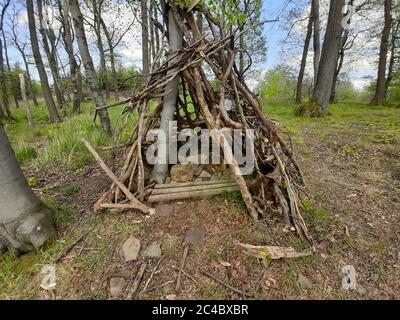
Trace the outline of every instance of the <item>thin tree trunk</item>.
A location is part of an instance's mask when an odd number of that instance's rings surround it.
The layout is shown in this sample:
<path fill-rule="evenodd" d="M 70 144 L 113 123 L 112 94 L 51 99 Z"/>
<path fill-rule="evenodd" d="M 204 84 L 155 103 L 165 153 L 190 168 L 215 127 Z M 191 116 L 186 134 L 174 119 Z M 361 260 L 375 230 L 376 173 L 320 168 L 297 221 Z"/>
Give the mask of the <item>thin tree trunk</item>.
<path fill-rule="evenodd" d="M 41 55 L 38 43 L 36 28 L 35 16 L 34 11 L 33 0 L 27 0 L 27 8 L 29 24 L 29 29 L 31 41 L 32 50 L 40 78 L 44 96 L 48 110 L 51 123 L 52 122 L 59 122 L 60 120 L 52 95 L 50 87 L 45 69 Z"/>
<path fill-rule="evenodd" d="M 160 130 L 164 133 L 167 139 L 166 146 L 169 146 L 169 135 L 168 137 L 170 122 L 174 120 L 174 115 L 176 108 L 179 91 L 179 80 L 178 77 L 168 83 L 164 92 L 170 92 L 164 99 L 163 108 L 161 118 Z M 169 45 L 170 57 L 174 57 L 170 60 L 169 65 L 174 65 L 179 58 L 179 56 L 176 52 L 182 49 L 183 45 L 183 36 L 181 31 L 176 22 L 173 12 L 174 11 L 167 6 L 168 14 L 168 19 Z M 158 156 L 161 163 L 155 164 L 153 174 L 155 179 L 159 184 L 164 183 L 168 176 L 169 164 L 169 156 L 167 151 L 166 153 Z M 173 69 L 168 72 L 168 74 L 174 74 L 177 70 Z"/>
<path fill-rule="evenodd" d="M 313 16 L 312 11 L 311 9 L 307 30 L 303 51 L 300 69 L 298 78 L 297 83 L 296 98 L 296 102 L 297 104 L 301 104 L 302 100 L 303 90 L 303 82 L 307 59 L 310 43 L 312 34 L 313 22 Z"/>
<path fill-rule="evenodd" d="M 10 62 L 8 54 L 7 41 L 6 37 L 5 36 L 4 29 L 2 29 L 2 33 L 4 44 L 4 51 L 6 60 L 7 70 L 9 74 L 10 79 L 10 83 L 12 94 L 14 99 L 15 107 L 18 108 L 19 108 L 19 104 L 18 97 L 16 93 L 17 88 L 16 87 L 15 77 L 12 75 Z"/>
<path fill-rule="evenodd" d="M 24 74 L 21 73 L 19 76 L 20 80 L 20 84 L 21 92 L 22 99 L 25 106 L 27 117 L 29 125 L 32 130 L 35 128 L 35 125 L 31 109 L 30 110 L 29 102 L 27 98 L 25 81 L 25 77 Z"/>
<path fill-rule="evenodd" d="M 148 82 L 148 77 L 150 73 L 149 44 L 148 18 L 147 0 L 141 0 L 141 14 L 142 36 L 142 45 L 143 67 L 143 71 L 144 83 Z"/>
<path fill-rule="evenodd" d="M 9 118 L 13 118 L 12 117 L 10 110 L 6 84 L 6 78 L 4 62 L 3 51 L 3 45 L 1 37 L 0 40 L 0 82 L 2 97 L 2 102 L 6 113 Z"/>
<path fill-rule="evenodd" d="M 116 66 L 115 57 L 114 47 L 112 41 L 112 39 L 102 17 L 101 16 L 99 17 L 105 36 L 106 34 L 106 37 L 110 52 L 110 60 L 112 76 L 112 80 L 115 97 L 115 101 L 119 101 L 119 90 L 118 83 Z"/>
<path fill-rule="evenodd" d="M 105 90 L 108 97 L 108 92 L 106 86 L 106 78 L 107 68 L 104 48 L 103 41 L 101 33 L 101 8 L 103 1 L 92 0 L 92 4 L 94 19 L 94 29 L 96 36 L 96 45 L 99 51 L 100 67 L 98 78 L 99 78 L 99 87 L 101 91 Z"/>
<path fill-rule="evenodd" d="M 90 54 L 86 37 L 84 27 L 84 23 L 82 13 L 81 13 L 78 0 L 71 0 L 70 3 L 71 4 L 70 8 L 72 15 L 74 28 L 77 40 L 82 61 L 86 72 L 86 76 L 91 95 L 98 111 L 103 128 L 106 133 L 110 135 L 112 134 L 111 126 L 109 117 L 107 109 L 104 108 L 105 106 L 104 98 L 100 89 L 92 58 Z"/>
<path fill-rule="evenodd" d="M 342 20 L 343 16 L 342 11 L 345 4 L 345 0 L 331 0 L 329 14 L 328 23 L 323 46 L 318 71 L 317 81 L 312 99 L 313 102 L 320 106 L 323 114 L 328 114 L 328 108 L 331 92 L 333 80 L 340 49 L 342 32 Z"/>
<path fill-rule="evenodd" d="M 13 250 L 20 254 L 28 252 L 38 248 L 48 240 L 56 235 L 52 221 L 52 212 L 46 207 L 41 202 L 35 195 L 29 186 L 27 181 L 18 163 L 14 153 L 3 128 L 0 123 L 0 249 L 6 247 L 10 250 Z"/>
<path fill-rule="evenodd" d="M 388 57 L 389 39 L 392 22 L 391 12 L 392 6 L 392 0 L 385 0 L 384 4 L 385 10 L 385 18 L 384 27 L 381 40 L 380 52 L 379 61 L 377 81 L 375 96 L 371 102 L 371 104 L 376 105 L 382 105 L 385 101 L 385 91 L 386 73 L 387 61 Z"/>
<path fill-rule="evenodd" d="M 71 81 L 73 88 L 73 113 L 80 113 L 80 108 L 82 97 L 82 90 L 80 73 L 78 64 L 77 64 L 74 53 L 73 41 L 69 16 L 69 2 L 67 1 L 60 2 L 59 3 L 59 8 L 62 20 L 64 30 L 63 35 L 66 51 L 67 51 L 70 68 L 70 73 Z"/>
<path fill-rule="evenodd" d="M 395 28 L 393 28 L 392 32 L 392 36 L 391 40 L 390 49 L 391 54 L 389 63 L 388 72 L 387 78 L 385 84 L 385 99 L 387 99 L 389 91 L 389 88 L 393 79 L 393 75 L 395 63 L 395 59 L 396 51 L 395 53 L 396 47 L 396 42 L 398 38 L 398 35 L 400 27 L 400 21 L 398 21 Z"/>
<path fill-rule="evenodd" d="M 317 78 L 319 65 L 321 54 L 320 33 L 320 1 L 318 0 L 312 0 L 312 6 L 313 24 L 313 28 L 314 32 L 313 36 L 314 58 L 314 87 L 316 84 Z"/>
<path fill-rule="evenodd" d="M 57 59 L 55 55 L 55 45 L 49 35 L 46 31 L 43 25 L 44 18 L 43 15 L 43 5 L 42 0 L 37 0 L 38 13 L 39 19 L 39 31 L 42 37 L 43 48 L 48 59 L 51 72 L 53 80 L 54 87 L 54 91 L 56 98 L 58 106 L 61 110 L 64 107 L 63 98 L 60 86 L 60 79 L 58 70 L 58 66 Z M 50 50 L 49 41 L 52 48 Z"/>

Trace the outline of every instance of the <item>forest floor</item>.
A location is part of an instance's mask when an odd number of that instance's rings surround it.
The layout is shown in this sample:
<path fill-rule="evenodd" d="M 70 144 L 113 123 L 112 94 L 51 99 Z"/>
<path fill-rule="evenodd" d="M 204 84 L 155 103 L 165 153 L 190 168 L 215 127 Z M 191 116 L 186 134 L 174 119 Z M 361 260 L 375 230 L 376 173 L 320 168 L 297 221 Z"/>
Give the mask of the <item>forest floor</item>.
<path fill-rule="evenodd" d="M 44 108 L 34 111 L 38 126 L 33 133 L 28 130 L 21 110 L 14 111 L 18 121 L 5 127 L 31 185 L 44 202 L 57 212 L 55 218 L 60 237 L 39 252 L 18 258 L 7 252 L 0 259 L 0 299 L 110 299 L 110 278 L 121 277 L 129 284 L 144 261 L 142 257 L 136 262 L 124 263 L 121 253 L 122 244 L 132 235 L 141 240 L 143 248 L 156 241 L 162 244 L 163 260 L 144 293 L 143 288 L 159 260 L 148 260 L 148 265 L 136 299 L 243 299 L 247 297 L 234 292 L 203 274 L 205 270 L 256 299 L 400 299 L 400 110 L 356 104 L 337 104 L 331 106 L 331 115 L 322 119 L 297 118 L 293 116 L 293 106 L 283 103 L 265 106 L 265 112 L 280 123 L 283 130 L 290 135 L 313 199 L 302 202 L 305 218 L 313 237 L 319 241 L 324 250 L 320 253 L 304 258 L 273 261 L 261 261 L 245 255 L 234 245 L 235 241 L 257 245 L 278 245 L 302 248 L 303 245 L 296 235 L 283 232 L 284 225 L 276 221 L 253 222 L 247 217 L 241 200 L 233 194 L 197 201 L 182 201 L 163 207 L 159 213 L 145 221 L 140 213 L 92 213 L 91 205 L 111 183 L 78 142 L 80 136 L 86 137 L 95 147 L 111 143 L 91 124 L 90 105 L 86 103 L 84 113 L 56 125 L 45 124 Z M 174 290 L 183 251 L 183 241 L 188 230 L 199 226 L 205 229 L 204 241 L 190 247 L 186 265 L 180 293 Z M 41 289 L 42 267 L 55 261 L 69 246 L 87 232 L 87 236 L 56 264 L 57 287 L 53 293 Z M 355 266 L 357 290 L 348 291 L 342 290 L 343 266 Z M 121 166 L 117 156 L 104 151 L 102 155 L 114 170 Z M 119 298 L 127 297 L 128 289 Z"/>

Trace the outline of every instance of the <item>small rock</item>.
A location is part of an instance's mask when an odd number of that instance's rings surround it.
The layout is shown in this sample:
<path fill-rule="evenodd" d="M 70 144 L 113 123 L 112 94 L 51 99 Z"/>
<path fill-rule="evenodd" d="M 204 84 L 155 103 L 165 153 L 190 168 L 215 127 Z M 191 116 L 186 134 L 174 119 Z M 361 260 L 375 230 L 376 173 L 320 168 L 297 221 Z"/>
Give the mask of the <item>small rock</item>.
<path fill-rule="evenodd" d="M 174 165 L 171 169 L 171 180 L 175 182 L 189 182 L 193 180 L 194 176 L 194 172 L 198 166 L 197 165 L 183 164 L 176 164 L 178 165 Z"/>
<path fill-rule="evenodd" d="M 205 235 L 205 229 L 202 227 L 196 227 L 191 229 L 187 232 L 184 243 L 185 242 L 186 245 L 190 245 L 199 243 L 204 239 Z"/>
<path fill-rule="evenodd" d="M 127 286 L 127 283 L 125 279 L 121 277 L 114 277 L 110 279 L 110 294 L 112 298 L 117 298 L 121 296 L 125 290 Z"/>
<path fill-rule="evenodd" d="M 304 289 L 312 289 L 313 286 L 310 280 L 303 275 L 301 274 L 299 274 L 298 279 L 300 286 Z"/>
<path fill-rule="evenodd" d="M 199 167 L 195 169 L 194 174 L 194 176 L 199 177 L 203 171 L 203 170 L 202 166 L 199 166 Z"/>
<path fill-rule="evenodd" d="M 169 177 L 167 177 L 165 183 L 168 184 L 171 182 L 171 178 Z"/>
<path fill-rule="evenodd" d="M 171 295 L 168 295 L 164 298 L 167 300 L 176 300 L 177 298 L 178 297 L 174 294 L 169 294 Z"/>
<path fill-rule="evenodd" d="M 132 236 L 123 244 L 122 251 L 125 262 L 136 261 L 138 257 L 141 247 L 141 241 L 133 236 Z"/>
<path fill-rule="evenodd" d="M 154 242 L 143 251 L 142 255 L 143 257 L 152 258 L 161 258 L 162 254 L 161 247 L 161 243 L 159 242 Z"/>

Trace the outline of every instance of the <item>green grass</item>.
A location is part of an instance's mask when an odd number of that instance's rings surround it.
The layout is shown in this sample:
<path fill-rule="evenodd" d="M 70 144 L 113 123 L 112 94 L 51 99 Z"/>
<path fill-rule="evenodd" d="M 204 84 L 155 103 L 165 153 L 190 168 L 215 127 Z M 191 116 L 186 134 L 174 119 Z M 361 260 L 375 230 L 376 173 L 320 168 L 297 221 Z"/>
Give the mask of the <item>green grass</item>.
<path fill-rule="evenodd" d="M 23 165 L 30 165 L 36 168 L 47 168 L 61 164 L 65 165 L 71 170 L 79 170 L 84 165 L 93 161 L 91 156 L 80 142 L 80 138 L 85 138 L 95 147 L 112 144 L 112 139 L 102 132 L 100 128 L 93 123 L 93 104 L 90 102 L 82 102 L 82 113 L 78 115 L 71 115 L 63 119 L 62 123 L 52 124 L 48 122 L 47 111 L 43 100 L 38 108 L 32 107 L 36 128 L 33 132 L 30 128 L 29 129 L 24 109 L 12 109 L 12 113 L 16 121 L 5 124 L 5 129 L 15 151 L 18 161 Z M 110 109 L 110 116 L 113 127 L 116 124 L 122 107 L 118 108 Z M 129 130 L 120 136 L 121 141 L 126 141 L 129 134 Z M 128 121 L 128 126 L 132 127 L 134 121 Z M 119 120 L 118 124 L 123 123 Z"/>

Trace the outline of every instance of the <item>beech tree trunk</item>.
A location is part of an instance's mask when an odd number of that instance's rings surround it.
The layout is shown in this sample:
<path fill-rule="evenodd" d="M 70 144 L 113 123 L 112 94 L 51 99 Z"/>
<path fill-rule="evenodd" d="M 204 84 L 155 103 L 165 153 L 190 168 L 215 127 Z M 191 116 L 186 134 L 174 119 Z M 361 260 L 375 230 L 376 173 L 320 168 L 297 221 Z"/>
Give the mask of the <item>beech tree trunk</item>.
<path fill-rule="evenodd" d="M 174 120 L 174 116 L 176 108 L 179 91 L 179 80 L 177 77 L 172 81 L 170 81 L 166 86 L 165 91 L 170 93 L 164 98 L 163 107 L 161 118 L 160 130 L 165 133 L 167 140 L 166 146 L 168 147 L 169 143 L 169 123 Z M 176 53 L 177 50 L 181 50 L 183 47 L 183 36 L 181 31 L 176 22 L 173 12 L 173 10 L 167 7 L 168 13 L 169 50 L 169 57 L 175 57 L 170 60 L 169 65 L 174 65 L 179 58 L 179 54 Z M 169 168 L 169 157 L 168 152 L 164 155 L 158 155 L 162 159 L 163 164 L 158 164 L 154 165 L 153 175 L 156 181 L 160 184 L 164 183 L 168 176 Z M 177 71 L 173 69 L 168 72 L 168 74 L 172 74 Z"/>
<path fill-rule="evenodd" d="M 31 43 L 32 50 L 35 61 L 43 90 L 43 94 L 45 99 L 49 114 L 50 122 L 59 122 L 60 120 L 52 95 L 48 79 L 43 62 L 39 48 L 37 35 L 36 28 L 35 16 L 34 11 L 33 0 L 27 0 L 27 9 L 29 24 L 29 28 Z"/>
<path fill-rule="evenodd" d="M 35 195 L 29 186 L 27 181 L 17 161 L 14 153 L 3 128 L 0 123 L 0 250 L 7 248 L 10 250 L 14 250 L 19 254 L 23 254 L 41 246 L 49 239 L 56 235 L 52 220 L 53 214 Z"/>
<path fill-rule="evenodd" d="M 392 22 L 391 12 L 392 8 L 392 0 L 385 0 L 384 4 L 385 10 L 385 18 L 384 27 L 381 40 L 380 52 L 379 61 L 377 81 L 375 96 L 371 102 L 371 104 L 376 105 L 382 105 L 385 101 L 385 91 L 386 73 L 387 61 L 388 57 L 389 39 Z"/>
<path fill-rule="evenodd" d="M 328 108 L 331 92 L 333 80 L 338 59 L 341 42 L 342 30 L 342 18 L 343 16 L 342 11 L 345 5 L 345 0 L 331 0 L 329 14 L 328 23 L 323 46 L 318 71 L 318 76 L 312 99 L 313 102 L 320 106 L 323 114 L 328 114 Z"/>
<path fill-rule="evenodd" d="M 104 108 L 106 105 L 99 85 L 92 58 L 90 54 L 86 37 L 84 27 L 83 17 L 80 9 L 78 0 L 70 0 L 70 8 L 73 20 L 74 28 L 77 40 L 82 61 L 86 72 L 86 76 L 91 95 L 99 114 L 103 130 L 110 135 L 112 134 L 110 120 L 107 109 Z"/>
<path fill-rule="evenodd" d="M 313 13 L 311 9 L 307 30 L 303 52 L 300 69 L 298 78 L 297 82 L 296 97 L 296 102 L 297 104 L 301 104 L 302 100 L 303 88 L 303 82 L 304 76 L 307 60 L 310 43 L 312 34 L 313 24 Z"/>

